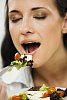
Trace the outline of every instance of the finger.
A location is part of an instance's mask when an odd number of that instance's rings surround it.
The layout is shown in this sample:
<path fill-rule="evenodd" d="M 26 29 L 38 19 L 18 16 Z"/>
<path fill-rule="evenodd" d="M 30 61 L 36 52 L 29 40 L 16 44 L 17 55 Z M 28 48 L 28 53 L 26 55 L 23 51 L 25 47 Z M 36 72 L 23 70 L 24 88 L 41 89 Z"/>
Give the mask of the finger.
<path fill-rule="evenodd" d="M 7 88 L 6 84 L 1 81 L 0 84 L 0 100 L 8 100 L 7 92 Z"/>

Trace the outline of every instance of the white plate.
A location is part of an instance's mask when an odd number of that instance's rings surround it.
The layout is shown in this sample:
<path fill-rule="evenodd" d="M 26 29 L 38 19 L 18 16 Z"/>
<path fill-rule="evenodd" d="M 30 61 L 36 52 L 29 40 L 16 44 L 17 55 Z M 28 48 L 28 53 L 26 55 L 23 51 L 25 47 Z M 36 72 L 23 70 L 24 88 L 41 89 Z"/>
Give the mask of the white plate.
<path fill-rule="evenodd" d="M 23 92 L 28 90 L 30 88 L 25 88 L 17 90 L 12 91 L 14 90 L 8 92 L 7 90 L 8 94 L 8 97 L 10 97 L 14 95 L 19 95 L 20 93 L 24 93 Z"/>

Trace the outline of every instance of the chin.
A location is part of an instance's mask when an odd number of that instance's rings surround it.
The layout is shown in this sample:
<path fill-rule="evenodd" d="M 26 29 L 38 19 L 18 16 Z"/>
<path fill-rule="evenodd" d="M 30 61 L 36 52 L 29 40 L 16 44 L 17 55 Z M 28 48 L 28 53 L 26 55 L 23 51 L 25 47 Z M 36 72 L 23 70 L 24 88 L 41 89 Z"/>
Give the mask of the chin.
<path fill-rule="evenodd" d="M 33 64 L 32 68 L 40 68 L 41 66 L 37 63 L 38 64 Z"/>

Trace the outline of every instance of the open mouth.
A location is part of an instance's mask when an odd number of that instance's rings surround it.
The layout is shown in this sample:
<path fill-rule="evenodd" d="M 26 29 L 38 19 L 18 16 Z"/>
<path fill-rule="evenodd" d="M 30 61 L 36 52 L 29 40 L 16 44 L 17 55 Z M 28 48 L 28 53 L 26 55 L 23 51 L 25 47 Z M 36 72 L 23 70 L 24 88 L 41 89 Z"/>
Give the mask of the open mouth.
<path fill-rule="evenodd" d="M 31 53 L 37 49 L 39 48 L 40 44 L 39 42 L 33 42 L 31 43 L 23 43 L 22 45 L 26 53 Z"/>

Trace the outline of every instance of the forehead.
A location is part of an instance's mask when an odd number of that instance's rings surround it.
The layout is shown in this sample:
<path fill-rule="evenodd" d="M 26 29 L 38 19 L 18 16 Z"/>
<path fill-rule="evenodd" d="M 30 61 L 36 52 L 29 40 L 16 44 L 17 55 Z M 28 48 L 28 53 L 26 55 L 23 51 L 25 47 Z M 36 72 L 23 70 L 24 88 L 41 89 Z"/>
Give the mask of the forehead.
<path fill-rule="evenodd" d="M 8 6 L 9 10 L 16 9 L 20 9 L 18 10 L 25 9 L 30 9 L 36 7 L 45 7 L 53 9 L 56 8 L 55 4 L 55 0 L 8 0 Z"/>

